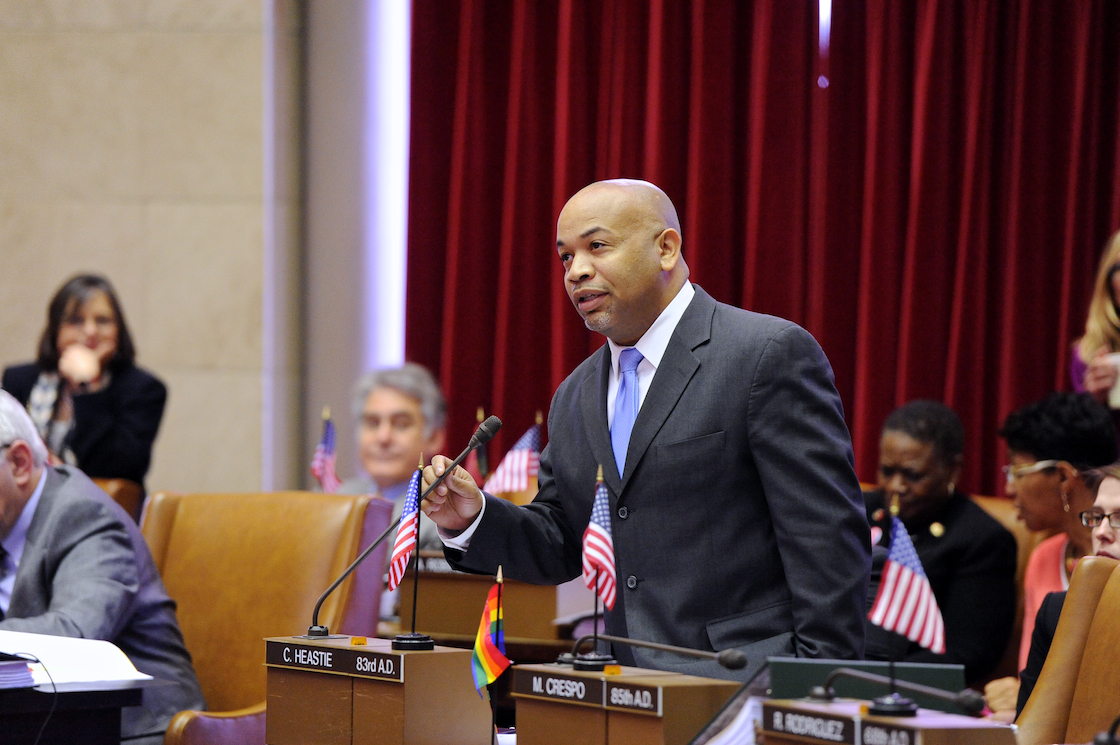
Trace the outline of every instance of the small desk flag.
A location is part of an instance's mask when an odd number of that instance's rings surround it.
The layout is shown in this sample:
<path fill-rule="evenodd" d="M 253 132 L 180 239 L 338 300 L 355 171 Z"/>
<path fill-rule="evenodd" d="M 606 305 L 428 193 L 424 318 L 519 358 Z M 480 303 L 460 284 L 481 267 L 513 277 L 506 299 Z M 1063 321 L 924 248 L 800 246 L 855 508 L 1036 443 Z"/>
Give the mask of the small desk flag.
<path fill-rule="evenodd" d="M 505 652 L 501 595 L 502 576 L 500 566 L 497 579 L 489 592 L 479 625 L 472 657 L 472 672 L 475 684 L 480 696 L 487 685 L 494 682 L 511 663 L 505 656 Z"/>
<path fill-rule="evenodd" d="M 943 618 L 930 585 L 909 535 L 902 521 L 891 515 L 891 542 L 887 559 L 883 567 L 878 593 L 868 616 L 872 623 L 885 629 L 902 635 L 935 653 L 945 653 L 945 639 Z"/>
<path fill-rule="evenodd" d="M 330 417 L 329 408 L 325 408 L 323 414 L 324 422 L 322 438 L 314 453 L 310 468 L 311 472 L 319 482 L 324 492 L 333 494 L 341 486 L 341 482 L 336 473 L 335 465 L 336 459 L 336 437 L 334 425 Z"/>
<path fill-rule="evenodd" d="M 506 454 L 486 482 L 483 490 L 491 494 L 525 491 L 530 488 L 529 483 L 531 478 L 537 476 L 539 468 L 539 456 L 541 436 L 541 424 L 533 424 Z"/>
<path fill-rule="evenodd" d="M 583 537 L 583 578 L 587 587 L 595 591 L 608 609 L 613 609 L 616 592 L 616 573 L 610 517 L 609 497 L 602 475 L 602 465 L 598 469 L 596 492 L 591 517 Z"/>
<path fill-rule="evenodd" d="M 388 588 L 391 592 L 399 585 L 405 574 L 411 554 L 417 543 L 417 539 L 419 520 L 419 511 L 418 500 L 420 479 L 422 471 L 418 468 L 414 473 L 409 483 L 390 562 Z"/>

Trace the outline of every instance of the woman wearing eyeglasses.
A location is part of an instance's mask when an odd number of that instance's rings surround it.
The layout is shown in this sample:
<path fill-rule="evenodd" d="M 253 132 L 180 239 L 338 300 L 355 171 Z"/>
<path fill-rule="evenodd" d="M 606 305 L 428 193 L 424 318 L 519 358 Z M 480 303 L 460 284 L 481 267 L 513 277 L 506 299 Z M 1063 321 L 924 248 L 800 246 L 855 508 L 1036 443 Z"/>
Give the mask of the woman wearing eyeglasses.
<path fill-rule="evenodd" d="M 1092 554 L 1120 560 L 1120 464 L 1113 464 L 1106 467 L 1085 472 L 1084 479 L 1091 489 L 1097 489 L 1093 506 L 1079 515 L 1079 520 L 1087 530 L 1091 531 Z M 1054 636 L 1066 593 L 1062 591 L 1048 594 L 1042 604 L 1035 621 L 1027 663 L 1020 676 L 1021 684 L 1019 689 L 1016 716 L 1020 713 L 1028 700 L 1044 664 Z"/>
<path fill-rule="evenodd" d="M 1086 484 L 1082 475 L 1085 470 L 1110 464 L 1118 458 L 1116 433 L 1110 412 L 1086 394 L 1053 393 L 1040 401 L 1027 405 L 1009 415 L 1000 431 L 1007 444 L 1009 465 L 1005 467 L 1007 495 L 1014 498 L 1020 516 L 1029 530 L 1055 533 L 1036 547 L 1028 563 L 1024 578 L 1024 612 L 1018 669 L 1025 667 L 1035 617 L 1044 597 L 1049 593 L 1066 589 L 1076 561 L 1091 550 L 1091 532 L 1080 522 L 1079 514 L 1092 506 L 1095 494 Z"/>
<path fill-rule="evenodd" d="M 161 421 L 167 394 L 162 382 L 134 364 L 135 349 L 117 297 L 108 280 L 96 275 L 77 275 L 68 281 L 58 290 L 48 306 L 47 323 L 39 344 L 36 362 L 10 367 L 3 371 L 2 386 L 25 406 L 50 451 L 52 462 L 76 465 L 92 478 L 122 478 L 142 484 L 149 467 L 152 447 Z"/>

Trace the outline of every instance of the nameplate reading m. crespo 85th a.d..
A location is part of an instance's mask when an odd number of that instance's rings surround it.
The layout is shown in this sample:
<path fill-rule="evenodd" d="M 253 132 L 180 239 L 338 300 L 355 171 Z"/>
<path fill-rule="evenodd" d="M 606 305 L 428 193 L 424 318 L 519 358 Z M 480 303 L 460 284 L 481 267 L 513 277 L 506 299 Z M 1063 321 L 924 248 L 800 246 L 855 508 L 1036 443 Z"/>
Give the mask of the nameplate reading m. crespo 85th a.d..
<path fill-rule="evenodd" d="M 605 705 L 603 681 L 587 676 L 583 677 L 566 675 L 561 673 L 541 672 L 538 665 L 532 671 L 514 668 L 513 692 L 524 696 L 601 707 Z"/>
<path fill-rule="evenodd" d="M 402 659 L 399 655 L 342 647 L 314 646 L 286 641 L 268 640 L 266 650 L 266 664 L 270 666 L 333 673 L 398 682 L 402 681 Z"/>

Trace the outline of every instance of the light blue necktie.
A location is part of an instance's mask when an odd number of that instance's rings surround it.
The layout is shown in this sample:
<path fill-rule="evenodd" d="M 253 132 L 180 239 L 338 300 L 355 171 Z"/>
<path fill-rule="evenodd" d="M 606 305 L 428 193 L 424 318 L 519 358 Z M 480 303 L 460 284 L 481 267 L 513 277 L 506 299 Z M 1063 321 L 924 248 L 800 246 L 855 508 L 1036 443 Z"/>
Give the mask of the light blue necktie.
<path fill-rule="evenodd" d="M 639 390 L 636 369 L 643 357 L 636 348 L 629 348 L 622 351 L 619 360 L 620 382 L 616 396 L 614 414 L 611 430 L 611 440 L 620 479 L 624 471 L 628 447 L 632 431 L 639 409 Z"/>

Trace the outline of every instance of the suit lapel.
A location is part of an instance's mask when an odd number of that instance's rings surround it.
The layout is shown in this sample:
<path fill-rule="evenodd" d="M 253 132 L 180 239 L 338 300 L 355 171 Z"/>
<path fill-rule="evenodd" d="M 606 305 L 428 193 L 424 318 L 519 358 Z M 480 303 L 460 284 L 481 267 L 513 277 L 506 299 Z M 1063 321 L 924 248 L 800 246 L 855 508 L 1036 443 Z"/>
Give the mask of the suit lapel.
<path fill-rule="evenodd" d="M 619 493 L 620 497 L 637 465 L 672 412 L 701 364 L 692 351 L 710 338 L 715 302 L 697 286 L 696 294 L 674 331 L 637 417 L 631 437 Z"/>
<path fill-rule="evenodd" d="M 597 353 L 598 359 L 594 373 L 587 376 L 582 383 L 580 393 L 582 418 L 593 456 L 598 464 L 603 464 L 604 480 L 613 494 L 620 494 L 622 483 L 615 464 L 606 413 L 606 397 L 610 368 L 609 345 L 604 344 Z"/>

